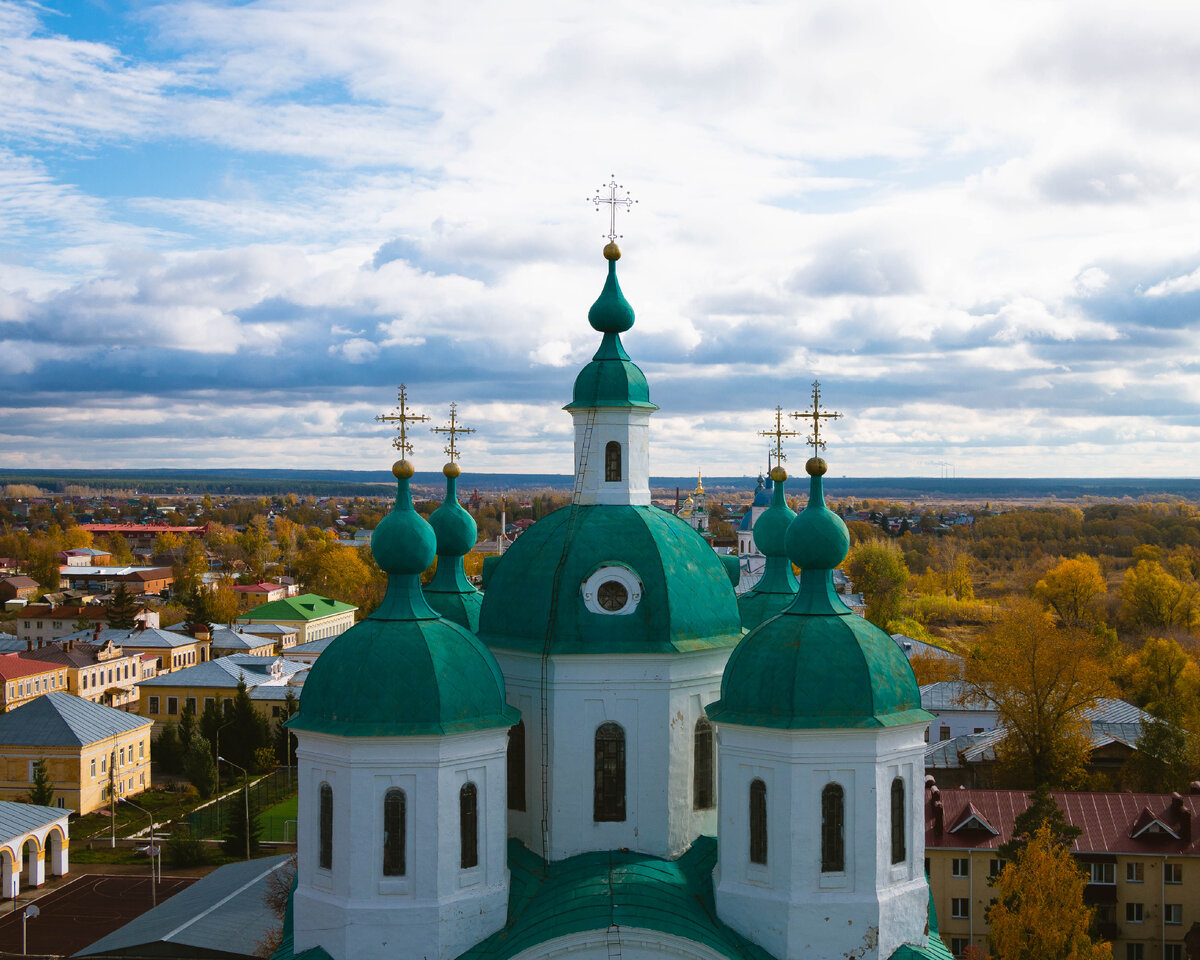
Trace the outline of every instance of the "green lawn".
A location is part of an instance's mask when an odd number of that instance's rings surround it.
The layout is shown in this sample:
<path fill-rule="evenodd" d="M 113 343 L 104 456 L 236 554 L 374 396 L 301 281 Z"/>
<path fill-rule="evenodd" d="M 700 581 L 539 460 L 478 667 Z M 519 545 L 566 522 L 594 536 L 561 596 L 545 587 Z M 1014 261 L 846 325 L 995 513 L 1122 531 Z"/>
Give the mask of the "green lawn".
<path fill-rule="evenodd" d="M 262 811 L 260 818 L 263 830 L 260 840 L 267 841 L 289 841 L 294 842 L 296 838 L 296 823 L 286 824 L 286 821 L 296 821 L 298 812 L 298 799 L 295 795 Z"/>

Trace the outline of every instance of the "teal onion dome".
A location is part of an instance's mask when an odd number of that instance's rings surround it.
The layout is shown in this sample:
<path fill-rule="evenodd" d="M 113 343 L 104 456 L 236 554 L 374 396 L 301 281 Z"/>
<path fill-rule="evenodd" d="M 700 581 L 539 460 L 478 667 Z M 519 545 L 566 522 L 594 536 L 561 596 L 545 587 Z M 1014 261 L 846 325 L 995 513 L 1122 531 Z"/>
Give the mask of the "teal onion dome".
<path fill-rule="evenodd" d="M 291 729 L 346 736 L 406 736 L 447 734 L 511 726 L 519 720 L 519 712 L 506 704 L 504 679 L 494 656 L 469 630 L 440 616 L 426 601 L 419 578 L 435 557 L 436 539 L 433 528 L 413 509 L 409 487 L 413 467 L 403 460 L 392 469 L 399 483 L 394 510 L 379 523 L 372 538 L 372 551 L 379 565 L 389 574 L 387 592 L 380 606 L 367 618 L 335 637 L 311 668 L 304 689 L 299 712 L 287 723 Z"/>
<path fill-rule="evenodd" d="M 762 555 L 769 557 L 787 557 L 787 541 L 789 526 L 796 517 L 796 512 L 787 505 L 785 494 L 786 473 L 777 466 L 772 473 L 773 487 L 771 504 L 760 516 L 753 526 L 753 538 Z M 782 479 L 775 478 L 782 475 Z"/>
<path fill-rule="evenodd" d="M 590 309 L 588 315 L 589 322 L 594 329 L 603 333 L 619 334 L 627 331 L 633 326 L 635 318 L 634 310 L 622 293 L 617 277 L 615 258 L 608 261 L 608 275 L 601 293 Z"/>
<path fill-rule="evenodd" d="M 762 513 L 753 527 L 754 541 L 765 558 L 762 575 L 754 587 L 737 598 L 739 610 L 744 628 L 751 629 L 790 606 L 797 593 L 798 585 L 786 548 L 788 528 L 797 514 L 786 504 L 785 487 L 787 476 L 782 467 L 776 466 L 772 472 L 773 486 L 770 506 Z"/>
<path fill-rule="evenodd" d="M 799 589 L 788 608 L 753 628 L 731 654 L 723 674 L 720 700 L 710 706 L 706 714 L 715 722 L 783 729 L 845 729 L 901 726 L 929 722 L 933 717 L 921 708 L 919 689 L 911 667 L 902 650 L 885 631 L 851 612 L 837 595 L 832 582 L 832 568 L 845 559 L 849 537 L 843 522 L 825 507 L 822 480 L 824 462 L 814 457 L 807 466 L 810 477 L 810 503 L 789 525 L 785 541 L 791 561 L 802 567 Z"/>
<path fill-rule="evenodd" d="M 457 465 L 452 473 L 446 473 L 446 495 L 442 505 L 433 511 L 428 521 L 436 535 L 436 552 L 439 557 L 462 557 L 475 547 L 477 536 L 477 525 L 470 513 L 460 505 L 457 494 Z"/>
<path fill-rule="evenodd" d="M 407 461 L 399 461 L 392 471 L 397 477 L 397 496 L 392 510 L 376 527 L 372 535 L 371 544 L 372 553 L 379 567 L 388 574 L 419 574 L 430 566 L 436 553 L 436 538 L 433 528 L 413 507 L 409 485 L 412 473 Z"/>

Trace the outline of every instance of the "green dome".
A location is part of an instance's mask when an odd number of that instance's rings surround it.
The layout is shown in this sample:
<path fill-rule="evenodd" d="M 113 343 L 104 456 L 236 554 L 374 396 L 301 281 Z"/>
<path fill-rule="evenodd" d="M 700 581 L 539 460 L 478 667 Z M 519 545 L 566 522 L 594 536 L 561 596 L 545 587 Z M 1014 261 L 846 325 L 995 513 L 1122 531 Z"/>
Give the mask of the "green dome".
<path fill-rule="evenodd" d="M 607 279 L 600 295 L 589 310 L 588 319 L 592 327 L 600 332 L 617 334 L 625 332 L 633 326 L 635 317 L 633 309 L 622 293 L 616 274 L 616 260 L 609 260 Z"/>
<path fill-rule="evenodd" d="M 713 721 L 785 729 L 817 729 L 886 727 L 928 722 L 932 717 L 921 708 L 920 693 L 911 666 L 897 644 L 885 632 L 849 610 L 834 591 L 831 569 L 844 558 L 848 542 L 845 525 L 825 507 L 821 475 L 811 475 L 809 504 L 790 525 L 786 539 L 791 560 L 802 567 L 800 586 L 789 608 L 752 629 L 730 657 L 723 674 L 721 699 L 706 711 Z"/>
<path fill-rule="evenodd" d="M 796 514 L 786 503 L 785 488 L 786 474 L 783 480 L 773 481 L 772 502 L 754 524 L 753 534 L 756 545 L 766 558 L 762 576 L 753 588 L 740 596 L 738 602 L 743 627 L 751 629 L 786 609 L 796 596 L 798 585 L 786 552 L 787 531 Z"/>
<path fill-rule="evenodd" d="M 720 558 L 695 530 L 667 512 L 653 507 L 604 505 L 579 507 L 572 538 L 567 548 L 558 585 L 559 597 L 551 652 L 571 654 L 622 653 L 662 653 L 734 646 L 741 638 L 741 626 L 732 586 Z M 480 619 L 479 636 L 489 647 L 543 652 L 558 561 L 563 554 L 571 508 L 566 506 L 537 522 L 521 535 L 490 569 Z M 588 610 L 581 587 L 595 572 L 606 567 L 619 567 L 632 573 L 642 585 L 642 594 L 632 613 L 615 615 Z"/>
<path fill-rule="evenodd" d="M 457 477 L 446 476 L 446 495 L 442 505 L 432 512 L 428 522 L 436 534 L 436 553 L 438 557 L 460 557 L 466 555 L 475 546 L 477 538 L 477 525 L 470 513 L 462 507 L 457 497 Z"/>
<path fill-rule="evenodd" d="M 376 526 L 371 539 L 372 552 L 379 567 L 389 574 L 418 574 L 427 569 L 432 562 L 436 552 L 436 540 L 434 532 L 427 521 L 416 512 L 412 505 L 408 476 L 397 479 L 397 495 L 392 511 Z"/>
<path fill-rule="evenodd" d="M 656 405 L 650 402 L 648 385 L 644 374 L 630 359 L 616 333 L 606 332 L 592 361 L 582 369 L 575 380 L 572 402 L 563 409 L 586 407 L 637 407 L 657 409 Z"/>
<path fill-rule="evenodd" d="M 798 514 L 787 505 L 785 493 L 785 480 L 773 483 L 772 504 L 761 514 L 753 527 L 753 539 L 762 554 L 768 557 L 787 557 L 787 538 L 789 526 Z"/>
<path fill-rule="evenodd" d="M 292 728 L 348 736 L 388 736 L 444 734 L 516 724 L 520 713 L 506 704 L 503 677 L 493 655 L 467 629 L 439 617 L 422 592 L 419 575 L 433 560 L 435 545 L 434 529 L 412 508 L 408 477 L 400 474 L 395 508 L 376 528 L 371 547 L 379 565 L 389 573 L 387 592 L 381 604 L 368 618 L 335 637 L 312 666 L 302 692 L 299 712 L 288 722 Z"/>

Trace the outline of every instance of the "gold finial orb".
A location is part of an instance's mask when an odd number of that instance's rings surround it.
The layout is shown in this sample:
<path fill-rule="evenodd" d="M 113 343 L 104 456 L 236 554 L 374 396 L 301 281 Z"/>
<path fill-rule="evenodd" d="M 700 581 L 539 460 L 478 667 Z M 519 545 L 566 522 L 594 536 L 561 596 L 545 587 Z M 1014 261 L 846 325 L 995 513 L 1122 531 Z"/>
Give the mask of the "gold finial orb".
<path fill-rule="evenodd" d="M 413 464 L 405 459 L 402 459 L 395 462 L 392 467 L 392 473 L 398 479 L 409 479 L 414 475 L 415 471 Z"/>
<path fill-rule="evenodd" d="M 828 467 L 826 462 L 823 458 L 814 456 L 807 461 L 805 465 L 806 472 L 811 476 L 823 476 L 827 471 Z"/>
<path fill-rule="evenodd" d="M 773 482 L 777 483 L 781 483 L 787 480 L 788 475 L 785 469 L 778 465 L 775 465 L 770 472 L 770 477 Z"/>
<path fill-rule="evenodd" d="M 447 462 L 442 469 L 443 474 L 448 478 L 457 478 L 461 473 L 461 469 L 456 462 Z"/>
<path fill-rule="evenodd" d="M 621 255 L 621 251 L 618 245 L 614 242 L 609 242 L 603 249 L 603 256 L 610 261 L 615 261 L 620 259 Z"/>

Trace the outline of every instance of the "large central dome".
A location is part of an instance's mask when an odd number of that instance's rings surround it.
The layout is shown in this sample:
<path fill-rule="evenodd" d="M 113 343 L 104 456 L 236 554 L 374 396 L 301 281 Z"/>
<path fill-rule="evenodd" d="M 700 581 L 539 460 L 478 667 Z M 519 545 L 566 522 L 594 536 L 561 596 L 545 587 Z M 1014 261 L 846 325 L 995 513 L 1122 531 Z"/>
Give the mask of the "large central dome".
<path fill-rule="evenodd" d="M 577 516 L 563 558 L 571 507 L 562 508 L 533 525 L 514 542 L 488 577 L 479 626 L 479 638 L 491 647 L 542 652 L 555 588 L 559 594 L 550 650 L 553 654 L 665 653 L 735 646 L 741 637 L 740 615 L 722 560 L 693 528 L 655 506 L 576 506 Z M 563 561 L 559 583 L 554 581 L 561 557 Z"/>

